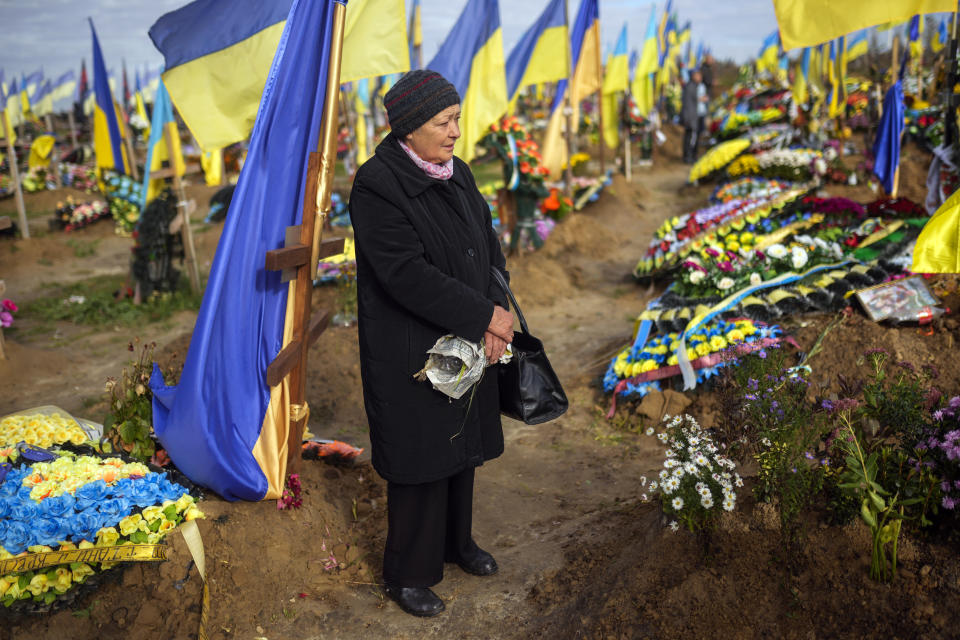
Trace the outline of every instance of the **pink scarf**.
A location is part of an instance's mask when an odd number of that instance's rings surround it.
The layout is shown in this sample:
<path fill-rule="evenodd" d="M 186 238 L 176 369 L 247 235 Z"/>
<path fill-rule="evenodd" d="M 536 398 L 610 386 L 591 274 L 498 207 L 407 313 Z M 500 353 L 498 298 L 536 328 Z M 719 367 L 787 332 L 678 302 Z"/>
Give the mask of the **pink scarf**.
<path fill-rule="evenodd" d="M 422 159 L 410 148 L 403 142 L 398 140 L 401 147 L 412 161 L 431 178 L 442 180 L 447 180 L 452 177 L 453 169 L 453 161 L 452 159 L 442 164 L 438 164 L 426 161 Z"/>

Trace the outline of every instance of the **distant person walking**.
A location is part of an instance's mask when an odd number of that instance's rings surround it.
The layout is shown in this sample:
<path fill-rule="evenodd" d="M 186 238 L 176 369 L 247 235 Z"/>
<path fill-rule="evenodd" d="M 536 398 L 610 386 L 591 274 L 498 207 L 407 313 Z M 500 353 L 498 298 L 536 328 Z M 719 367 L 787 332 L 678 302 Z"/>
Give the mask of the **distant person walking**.
<path fill-rule="evenodd" d="M 714 67 L 713 69 L 714 60 L 711 54 L 707 53 L 704 57 L 700 67 L 702 78 L 702 82 L 706 90 L 707 97 L 711 100 L 714 96 L 713 92 L 714 84 Z"/>
<path fill-rule="evenodd" d="M 684 85 L 681 98 L 681 122 L 684 126 L 683 155 L 684 162 L 689 164 L 696 161 L 699 138 L 702 134 L 707 110 L 707 103 L 708 99 L 706 89 L 702 82 L 702 76 L 699 70 L 694 70 L 690 75 L 688 82 Z"/>

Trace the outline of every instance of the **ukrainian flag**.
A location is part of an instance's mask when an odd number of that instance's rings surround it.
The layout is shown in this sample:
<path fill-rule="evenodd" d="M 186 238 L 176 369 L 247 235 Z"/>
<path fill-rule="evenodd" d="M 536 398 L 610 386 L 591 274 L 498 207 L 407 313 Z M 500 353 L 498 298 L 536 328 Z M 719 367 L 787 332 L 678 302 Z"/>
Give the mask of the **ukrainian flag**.
<path fill-rule="evenodd" d="M 21 91 L 25 92 L 27 95 L 32 96 L 37 92 L 38 88 L 42 86 L 44 78 L 44 75 L 42 69 L 24 77 L 21 86 Z"/>
<path fill-rule="evenodd" d="M 291 7 L 291 0 L 196 0 L 181 8 L 161 16 L 148 32 L 165 61 L 164 82 L 182 118 L 204 149 L 217 149 L 245 139 L 252 129 L 267 76 Z M 351 0 L 347 10 L 342 59 L 341 80 L 345 82 L 410 69 L 403 0 Z"/>
<path fill-rule="evenodd" d="M 617 94 L 627 90 L 629 83 L 629 73 L 627 47 L 627 24 L 624 23 L 606 70 L 603 82 L 601 106 L 604 124 L 603 135 L 604 141 L 609 148 L 616 148 L 619 143 L 619 118 Z"/>
<path fill-rule="evenodd" d="M 488 127 L 504 114 L 508 105 L 505 67 L 498 0 L 468 0 L 465 8 L 433 59 L 425 67 L 441 74 L 455 86 L 461 98 L 461 136 L 456 143 L 455 152 L 463 161 L 468 162 L 475 156 L 475 146 L 486 133 Z"/>
<path fill-rule="evenodd" d="M 11 127 L 16 127 L 23 123 L 23 119 L 20 95 L 18 82 L 15 76 L 11 81 L 8 88 L 8 92 L 5 97 L 5 107 L 4 109 L 6 116 L 9 120 Z"/>
<path fill-rule="evenodd" d="M 35 117 L 39 118 L 47 115 L 53 113 L 53 85 L 51 80 L 46 80 L 37 90 L 33 95 L 32 100 L 32 111 Z"/>
<path fill-rule="evenodd" d="M 95 102 L 93 110 L 94 148 L 97 169 L 110 169 L 122 174 L 129 174 L 129 169 L 117 116 L 117 109 L 108 84 L 106 68 L 96 32 L 91 18 L 90 23 L 92 39 L 94 88 Z"/>
<path fill-rule="evenodd" d="M 227 500 L 257 500 L 280 497 L 285 479 L 290 412 L 288 383 L 269 387 L 265 370 L 292 335 L 293 296 L 280 273 L 264 269 L 264 251 L 283 246 L 286 228 L 301 223 L 309 154 L 316 149 L 323 115 L 334 2 L 330 0 L 294 0 L 268 79 L 245 161 L 225 222 L 178 385 L 167 387 L 157 368 L 150 382 L 153 393 L 153 422 L 158 438 L 178 468 L 194 482 L 209 488 Z"/>
<path fill-rule="evenodd" d="M 842 2 L 835 0 L 773 0 L 774 9 L 780 29 L 783 45 L 787 50 L 823 43 L 849 33 L 872 26 L 905 20 L 916 14 L 957 11 L 957 0 L 846 0 Z"/>
<path fill-rule="evenodd" d="M 778 61 L 780 46 L 780 32 L 775 30 L 765 38 L 759 51 L 756 65 L 758 71 L 768 70 L 773 75 L 778 67 Z"/>
<path fill-rule="evenodd" d="M 550 0 L 540 16 L 523 35 L 507 57 L 506 66 L 507 94 L 511 104 L 515 101 L 520 89 L 526 86 L 556 81 L 569 76 L 569 71 L 566 51 L 568 35 L 564 17 L 565 0 Z"/>
<path fill-rule="evenodd" d="M 658 67 L 657 32 L 655 12 L 655 4 L 651 10 L 643 43 L 643 47 L 634 70 L 634 76 L 631 91 L 641 114 L 647 116 L 654 106 L 654 96 L 653 75 Z"/>
<path fill-rule="evenodd" d="M 72 97 L 77 85 L 74 71 L 70 70 L 61 75 L 54 84 L 53 91 L 53 99 L 55 103 Z"/>
<path fill-rule="evenodd" d="M 582 0 L 574 22 L 571 37 L 571 47 L 573 70 L 572 84 L 565 79 L 559 80 L 550 119 L 544 140 L 543 151 L 543 161 L 553 177 L 558 177 L 567 159 L 567 150 L 563 135 L 566 120 L 561 107 L 565 101 L 565 95 L 569 91 L 573 114 L 571 119 L 575 130 L 579 121 L 579 104 L 587 96 L 601 89 L 602 83 L 599 58 L 600 54 L 599 11 L 598 0 Z"/>
<path fill-rule="evenodd" d="M 147 126 L 143 133 L 144 137 L 149 139 L 150 131 L 150 118 L 147 113 L 139 71 L 135 71 L 135 90 L 134 97 L 136 113 L 147 125 Z"/>
<path fill-rule="evenodd" d="M 910 22 L 909 29 L 909 44 L 911 57 L 919 59 L 922 55 L 923 49 L 922 36 L 924 29 L 924 20 L 918 15 L 914 15 Z"/>
<path fill-rule="evenodd" d="M 851 35 L 847 42 L 846 53 L 846 63 L 865 55 L 868 51 L 868 39 L 866 30 L 862 30 L 855 34 Z"/>
<path fill-rule="evenodd" d="M 165 187 L 165 179 L 151 179 L 151 173 L 160 170 L 164 161 L 174 168 L 179 177 L 185 174 L 185 165 L 182 154 L 180 137 L 172 103 L 162 79 L 158 86 L 153 107 L 153 116 L 150 128 L 142 192 L 144 194 L 141 208 L 145 208 Z M 168 146 L 168 134 L 170 143 Z"/>
<path fill-rule="evenodd" d="M 949 40 L 947 21 L 946 17 L 942 17 L 938 24 L 935 38 L 931 40 L 931 48 L 934 53 L 939 53 L 947 44 Z"/>
<path fill-rule="evenodd" d="M 841 114 L 843 105 L 840 98 L 842 93 L 841 83 L 842 79 L 837 72 L 837 45 L 836 41 L 830 41 L 829 46 L 828 79 L 831 87 L 829 95 L 827 100 L 828 104 L 828 117 L 834 118 Z"/>
<path fill-rule="evenodd" d="M 662 64 L 663 60 L 663 56 L 665 56 L 668 49 L 668 25 L 670 21 L 670 15 L 672 7 L 672 0 L 668 0 L 664 9 L 660 24 L 657 29 L 657 40 L 660 58 L 659 62 Z"/>

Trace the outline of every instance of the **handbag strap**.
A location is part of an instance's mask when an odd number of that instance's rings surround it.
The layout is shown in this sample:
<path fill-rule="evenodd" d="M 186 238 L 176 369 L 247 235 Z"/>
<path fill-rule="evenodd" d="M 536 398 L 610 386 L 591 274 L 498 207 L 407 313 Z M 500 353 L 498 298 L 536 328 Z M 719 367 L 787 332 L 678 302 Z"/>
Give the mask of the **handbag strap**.
<path fill-rule="evenodd" d="M 525 318 L 515 298 L 509 285 L 501 272 L 495 266 L 491 265 L 490 270 L 492 276 L 507 295 L 513 308 L 516 313 L 523 333 L 528 335 L 529 332 Z"/>

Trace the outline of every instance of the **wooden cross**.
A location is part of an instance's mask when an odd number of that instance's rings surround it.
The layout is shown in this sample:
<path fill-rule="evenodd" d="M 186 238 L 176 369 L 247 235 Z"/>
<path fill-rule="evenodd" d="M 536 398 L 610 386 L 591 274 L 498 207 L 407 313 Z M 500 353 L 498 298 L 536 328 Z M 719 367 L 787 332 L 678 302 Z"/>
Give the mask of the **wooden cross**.
<path fill-rule="evenodd" d="M 280 352 L 267 368 L 267 382 L 270 387 L 280 384 L 289 374 L 290 412 L 290 425 L 287 444 L 287 475 L 299 473 L 301 462 L 302 434 L 310 414 L 305 399 L 308 349 L 326 328 L 331 318 L 331 311 L 323 308 L 311 314 L 312 287 L 319 260 L 343 252 L 344 242 L 342 238 L 322 240 L 322 221 L 332 208 L 331 197 L 336 156 L 336 139 L 339 111 L 340 66 L 346 9 L 345 4 L 335 3 L 325 98 L 318 151 L 309 155 L 301 225 L 297 231 L 299 242 L 288 243 L 284 248 L 266 251 L 265 268 L 272 271 L 295 270 L 292 339 Z"/>

